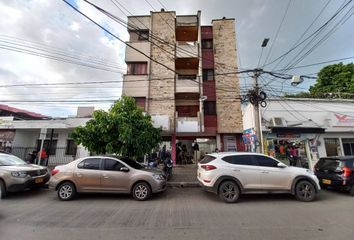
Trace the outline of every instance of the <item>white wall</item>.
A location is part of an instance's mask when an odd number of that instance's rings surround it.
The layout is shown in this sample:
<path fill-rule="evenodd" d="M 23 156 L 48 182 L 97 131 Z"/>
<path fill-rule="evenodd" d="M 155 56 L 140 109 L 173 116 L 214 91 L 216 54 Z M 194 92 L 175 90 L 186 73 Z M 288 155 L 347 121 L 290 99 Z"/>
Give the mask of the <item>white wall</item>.
<path fill-rule="evenodd" d="M 35 147 L 36 145 L 36 140 L 37 140 L 39 136 L 40 130 L 32 130 L 18 129 L 15 131 L 15 135 L 13 143 L 13 147 Z"/>

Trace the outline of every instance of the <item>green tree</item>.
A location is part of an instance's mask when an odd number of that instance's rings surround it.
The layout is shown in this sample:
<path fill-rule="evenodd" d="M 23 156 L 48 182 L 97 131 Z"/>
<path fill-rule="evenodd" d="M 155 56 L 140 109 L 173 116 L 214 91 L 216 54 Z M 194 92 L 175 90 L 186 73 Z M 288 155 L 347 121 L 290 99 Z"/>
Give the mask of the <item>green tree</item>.
<path fill-rule="evenodd" d="M 354 98 L 354 64 L 352 63 L 344 65 L 342 62 L 341 63 L 329 65 L 321 69 L 319 73 L 315 84 L 309 88 L 309 92 L 303 92 L 293 95 L 288 94 L 285 96 L 292 97 L 299 97 L 322 98 L 327 98 L 331 97 L 342 98 Z"/>
<path fill-rule="evenodd" d="M 94 112 L 93 119 L 89 120 L 84 127 L 77 127 L 71 135 L 77 144 L 81 144 L 91 152 L 98 154 L 114 153 L 123 156 L 132 157 L 136 159 L 141 156 L 148 153 L 161 142 L 161 128 L 153 128 L 150 115 L 145 115 L 140 107 L 136 106 L 134 98 L 122 96 L 122 98 L 114 103 L 108 112 L 100 110 Z"/>
<path fill-rule="evenodd" d="M 321 95 L 327 93 L 338 94 L 344 98 L 352 98 L 354 93 L 354 64 L 352 63 L 344 65 L 340 63 L 336 64 L 325 66 L 327 67 L 322 68 L 318 75 L 318 78 L 314 86 L 311 86 L 309 90 L 312 95 Z"/>

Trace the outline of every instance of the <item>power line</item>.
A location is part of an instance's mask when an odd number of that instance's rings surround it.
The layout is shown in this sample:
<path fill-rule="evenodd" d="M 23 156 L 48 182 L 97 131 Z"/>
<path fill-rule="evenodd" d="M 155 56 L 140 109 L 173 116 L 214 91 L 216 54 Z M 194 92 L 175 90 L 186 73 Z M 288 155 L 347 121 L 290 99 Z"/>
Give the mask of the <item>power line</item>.
<path fill-rule="evenodd" d="M 282 18 L 281 23 L 280 23 L 275 36 L 274 41 L 273 41 L 270 49 L 264 62 L 264 65 L 262 66 L 266 65 L 267 62 L 271 54 L 273 47 L 275 44 L 278 37 L 278 35 L 283 24 L 288 12 L 289 8 L 291 4 L 292 0 L 288 0 L 290 1 L 288 3 L 285 11 Z M 258 65 L 259 67 L 259 62 Z"/>
<path fill-rule="evenodd" d="M 324 28 L 330 23 L 331 23 L 336 16 L 351 2 L 353 1 L 351 0 L 342 7 L 328 20 L 315 31 L 299 43 L 297 44 L 293 47 L 287 51 L 283 54 L 279 56 L 275 59 L 268 63 L 263 66 L 264 67 L 269 65 L 277 61 L 282 58 L 282 57 L 287 55 L 305 42 L 309 39 L 314 36 Z"/>
<path fill-rule="evenodd" d="M 350 56 L 352 57 L 349 57 L 337 59 L 325 61 L 311 64 L 303 65 L 295 67 L 283 69 L 275 70 L 275 71 L 279 72 L 277 71 L 282 71 L 296 69 L 309 67 L 313 66 L 320 65 L 328 63 L 336 62 L 352 59 L 354 59 L 354 56 Z M 312 73 L 310 74 L 305 74 L 308 75 L 314 75 L 319 73 Z"/>

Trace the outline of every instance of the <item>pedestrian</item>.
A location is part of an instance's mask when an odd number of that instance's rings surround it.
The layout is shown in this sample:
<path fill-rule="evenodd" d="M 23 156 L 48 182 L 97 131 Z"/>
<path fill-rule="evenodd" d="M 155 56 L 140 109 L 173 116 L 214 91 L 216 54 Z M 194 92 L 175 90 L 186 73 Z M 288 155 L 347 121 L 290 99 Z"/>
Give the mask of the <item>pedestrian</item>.
<path fill-rule="evenodd" d="M 45 166 L 47 165 L 47 157 L 48 157 L 45 149 L 43 147 L 42 151 L 41 151 L 36 155 L 39 156 L 40 156 L 40 165 Z"/>
<path fill-rule="evenodd" d="M 298 155 L 298 151 L 296 147 L 294 146 L 292 146 L 291 151 L 291 153 L 290 153 L 292 157 L 292 166 L 297 166 Z"/>

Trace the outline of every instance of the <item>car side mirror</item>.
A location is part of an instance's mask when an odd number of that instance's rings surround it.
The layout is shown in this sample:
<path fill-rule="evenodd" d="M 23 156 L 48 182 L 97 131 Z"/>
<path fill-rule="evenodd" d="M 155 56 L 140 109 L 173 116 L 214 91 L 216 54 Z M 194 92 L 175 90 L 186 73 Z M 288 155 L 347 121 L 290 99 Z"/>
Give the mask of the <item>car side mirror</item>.
<path fill-rule="evenodd" d="M 281 168 L 285 168 L 288 166 L 283 163 L 279 162 L 277 165 L 277 167 Z"/>
<path fill-rule="evenodd" d="M 120 171 L 125 172 L 129 172 L 129 168 L 126 167 L 122 167 L 121 166 Z"/>

